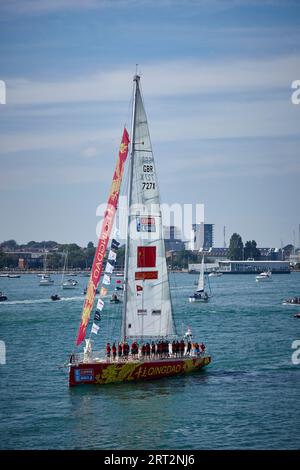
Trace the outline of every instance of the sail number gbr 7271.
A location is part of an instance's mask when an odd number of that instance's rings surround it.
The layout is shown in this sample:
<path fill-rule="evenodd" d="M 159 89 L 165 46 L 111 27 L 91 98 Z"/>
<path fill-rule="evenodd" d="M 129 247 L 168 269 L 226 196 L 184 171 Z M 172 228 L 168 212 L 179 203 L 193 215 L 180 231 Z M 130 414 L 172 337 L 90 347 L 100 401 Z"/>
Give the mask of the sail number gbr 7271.
<path fill-rule="evenodd" d="M 143 171 L 141 179 L 142 179 L 142 189 L 144 190 L 155 189 L 155 183 L 153 171 L 153 165 L 149 164 L 143 164 Z"/>

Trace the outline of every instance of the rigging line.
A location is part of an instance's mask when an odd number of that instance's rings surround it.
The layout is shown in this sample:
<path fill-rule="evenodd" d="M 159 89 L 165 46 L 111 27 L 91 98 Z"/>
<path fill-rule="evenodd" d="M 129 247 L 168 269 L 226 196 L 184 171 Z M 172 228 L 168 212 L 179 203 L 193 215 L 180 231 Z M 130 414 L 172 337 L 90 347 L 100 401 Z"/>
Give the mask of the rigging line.
<path fill-rule="evenodd" d="M 111 314 L 110 320 L 109 335 L 110 339 L 111 337 L 111 341 L 115 340 L 116 332 L 115 334 L 116 329 L 117 321 L 113 314 Z M 119 305 L 118 307 L 117 305 L 117 311 L 118 309 Z M 115 313 L 114 311 L 113 313 Z"/>
<path fill-rule="evenodd" d="M 173 310 L 173 314 L 175 318 L 175 307 L 177 311 L 178 305 L 177 287 L 176 276 L 174 272 L 171 272 L 173 283 L 175 288 L 175 292 L 174 299 L 175 297 L 175 302 L 172 301 Z M 170 295 L 172 300 L 173 294 L 171 294 L 171 288 L 170 291 Z"/>

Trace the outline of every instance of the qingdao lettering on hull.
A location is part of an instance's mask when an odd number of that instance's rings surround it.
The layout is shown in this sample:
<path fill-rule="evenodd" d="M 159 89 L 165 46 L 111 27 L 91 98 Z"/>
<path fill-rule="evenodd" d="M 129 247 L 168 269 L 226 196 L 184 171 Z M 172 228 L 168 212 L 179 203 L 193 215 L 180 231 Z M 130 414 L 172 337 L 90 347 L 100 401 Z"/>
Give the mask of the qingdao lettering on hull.
<path fill-rule="evenodd" d="M 211 360 L 209 356 L 194 358 L 188 358 L 178 360 L 144 361 L 130 361 L 126 362 L 81 364 L 77 366 L 71 366 L 69 386 L 84 384 L 104 384 L 156 379 L 195 372 L 209 364 Z"/>

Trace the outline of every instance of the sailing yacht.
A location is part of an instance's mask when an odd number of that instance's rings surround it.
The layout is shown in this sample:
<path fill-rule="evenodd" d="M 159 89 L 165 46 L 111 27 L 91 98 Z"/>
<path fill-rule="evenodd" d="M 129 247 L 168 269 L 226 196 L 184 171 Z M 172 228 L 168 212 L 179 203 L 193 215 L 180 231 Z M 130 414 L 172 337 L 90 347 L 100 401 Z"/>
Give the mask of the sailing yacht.
<path fill-rule="evenodd" d="M 67 268 L 68 252 L 65 255 L 65 259 L 63 271 L 62 277 L 61 284 L 62 289 L 75 289 L 78 284 L 78 281 L 72 279 L 68 279 L 65 281 L 64 282 L 65 273 Z"/>
<path fill-rule="evenodd" d="M 208 302 L 208 301 L 210 297 L 205 289 L 205 285 L 204 264 L 204 257 L 202 257 L 202 261 L 201 266 L 197 289 L 194 293 L 194 294 L 189 297 L 189 302 Z"/>
<path fill-rule="evenodd" d="M 154 379 L 184 374 L 201 369 L 210 363 L 211 357 L 206 353 L 204 344 L 195 342 L 190 329 L 184 337 L 178 337 L 174 322 L 164 244 L 162 219 L 157 178 L 147 121 L 140 89 L 140 77 L 136 74 L 134 81 L 131 140 L 125 128 L 123 135 L 106 211 L 99 240 L 94 259 L 76 342 L 78 347 L 85 340 L 84 352 L 71 354 L 69 362 L 69 386 L 83 384 L 103 384 Z M 101 275 L 104 256 L 112 230 L 119 197 L 121 183 L 130 141 L 130 150 L 128 200 L 127 238 L 125 258 L 124 287 L 121 334 L 115 342 L 106 344 L 106 353 L 93 351 L 93 345 L 97 334 L 101 332 L 100 326 L 102 311 L 105 307 L 105 297 L 115 263 L 119 244 L 116 234 L 112 240 L 105 269 L 96 310 L 88 340 L 86 333 L 95 298 L 95 294 Z"/>
<path fill-rule="evenodd" d="M 52 280 L 49 274 L 47 274 L 47 252 L 45 252 L 44 257 L 44 261 L 43 272 L 40 279 L 39 284 L 41 286 L 49 286 L 53 284 L 54 282 L 53 278 Z"/>

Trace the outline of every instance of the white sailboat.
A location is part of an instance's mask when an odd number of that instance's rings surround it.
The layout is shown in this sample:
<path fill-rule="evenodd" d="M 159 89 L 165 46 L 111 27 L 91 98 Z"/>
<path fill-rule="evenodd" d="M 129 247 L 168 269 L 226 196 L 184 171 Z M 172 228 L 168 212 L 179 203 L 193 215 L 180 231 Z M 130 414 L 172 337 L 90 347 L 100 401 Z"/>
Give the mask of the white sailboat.
<path fill-rule="evenodd" d="M 204 263 L 204 257 L 202 257 L 202 260 L 200 272 L 198 281 L 198 285 L 196 290 L 193 295 L 192 294 L 189 298 L 189 302 L 208 302 L 208 301 L 210 297 L 208 293 L 205 289 L 205 284 Z"/>
<path fill-rule="evenodd" d="M 95 257 L 77 338 L 78 346 L 84 339 L 86 343 L 83 354 L 71 354 L 69 369 L 69 385 L 94 384 L 153 379 L 183 374 L 200 369 L 210 363 L 211 357 L 205 353 L 205 346 L 192 340 L 191 332 L 183 337 L 177 337 L 173 316 L 164 244 L 162 218 L 157 177 L 150 138 L 147 119 L 140 91 L 140 77 L 136 75 L 134 79 L 134 85 L 129 178 L 127 236 L 125 260 L 124 293 L 121 334 L 119 338 L 113 338 L 114 344 L 106 343 L 106 356 L 100 353 L 94 353 L 92 335 L 98 333 L 105 296 L 113 268 L 118 242 L 113 239 L 106 267 L 96 311 L 89 339 L 84 338 L 95 296 L 95 292 L 101 275 L 103 254 L 106 248 L 114 217 L 112 206 L 117 207 L 123 169 L 127 155 L 129 139 L 128 132 L 124 131 L 108 205 L 112 214 L 107 211 L 103 223 L 101 235 Z"/>
<path fill-rule="evenodd" d="M 68 252 L 66 252 L 65 256 L 65 260 L 64 265 L 62 277 L 61 284 L 62 289 L 75 289 L 78 284 L 78 281 L 71 279 L 64 280 L 65 274 L 67 268 Z"/>
<path fill-rule="evenodd" d="M 48 273 L 47 275 L 47 252 L 45 252 L 44 257 L 43 268 L 43 272 L 40 279 L 39 284 L 41 286 L 49 286 L 53 284 L 54 282 L 54 281 Z"/>

